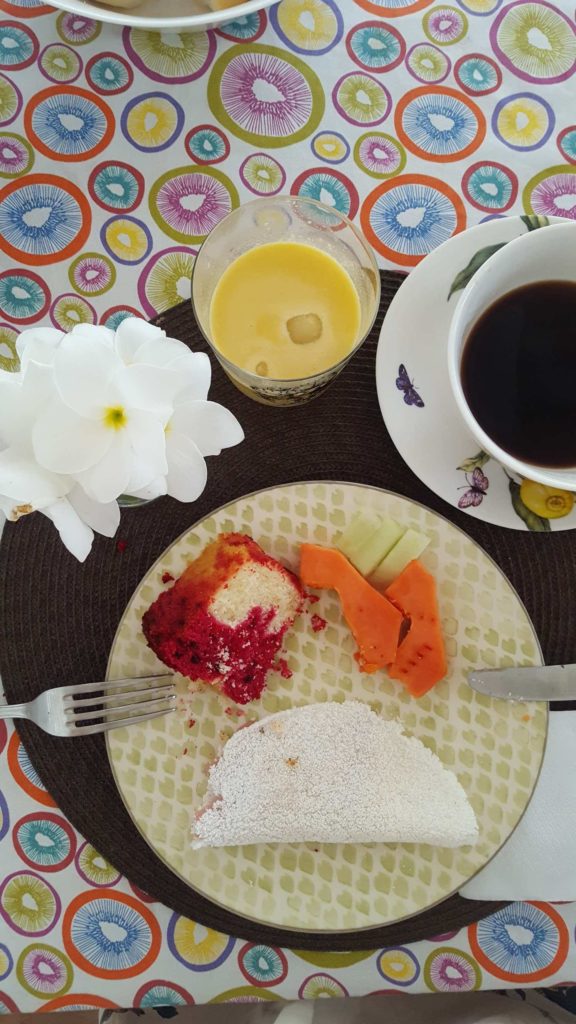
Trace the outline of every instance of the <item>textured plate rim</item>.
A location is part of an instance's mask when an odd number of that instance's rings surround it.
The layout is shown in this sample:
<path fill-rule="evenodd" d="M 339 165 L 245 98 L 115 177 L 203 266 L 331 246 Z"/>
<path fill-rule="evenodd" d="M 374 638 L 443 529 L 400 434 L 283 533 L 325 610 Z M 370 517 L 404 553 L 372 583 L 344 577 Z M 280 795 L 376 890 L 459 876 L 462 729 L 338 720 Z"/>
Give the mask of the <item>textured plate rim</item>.
<path fill-rule="evenodd" d="M 488 860 L 455 888 L 434 902 L 421 907 L 417 911 L 379 923 L 356 928 L 340 929 L 313 929 L 292 927 L 250 916 L 233 909 L 196 888 L 161 855 L 141 829 L 125 799 L 118 782 L 115 765 L 111 754 L 109 733 L 105 733 L 106 751 L 116 790 L 133 824 L 156 858 L 164 864 L 179 880 L 200 897 L 228 914 L 290 935 L 299 934 L 312 936 L 325 934 L 346 935 L 366 934 L 413 919 L 445 902 L 459 893 L 460 889 L 471 881 L 490 864 L 510 839 L 523 819 L 532 800 L 541 774 L 549 739 L 549 704 L 545 702 L 524 702 L 528 705 L 545 703 L 546 713 L 545 728 L 541 759 L 525 806 L 514 827 Z M 396 492 L 380 487 L 347 481 L 317 480 L 299 480 L 254 490 L 225 502 L 196 520 L 167 546 L 149 568 L 132 593 L 120 620 L 113 639 L 107 664 L 105 679 L 109 679 L 110 666 L 117 640 L 131 605 L 144 580 L 160 565 L 166 553 L 206 520 L 237 503 L 268 492 L 283 490 L 289 487 L 323 485 L 331 487 L 347 487 L 374 491 L 407 501 L 446 522 L 480 550 L 508 584 L 526 617 L 533 635 L 540 666 L 544 665 L 543 653 L 538 635 L 522 599 L 502 569 L 491 555 L 461 527 L 453 523 L 445 516 L 431 509 L 423 503 Z"/>

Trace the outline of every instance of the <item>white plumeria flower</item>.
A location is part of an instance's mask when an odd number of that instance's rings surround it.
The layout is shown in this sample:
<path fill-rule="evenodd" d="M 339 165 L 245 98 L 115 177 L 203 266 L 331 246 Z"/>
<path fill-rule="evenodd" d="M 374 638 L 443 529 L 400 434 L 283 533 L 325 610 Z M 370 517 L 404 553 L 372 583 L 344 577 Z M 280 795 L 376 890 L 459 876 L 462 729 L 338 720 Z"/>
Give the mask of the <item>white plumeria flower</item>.
<path fill-rule="evenodd" d="M 37 419 L 32 432 L 34 453 L 39 463 L 53 472 L 71 475 L 80 483 L 86 493 L 95 500 L 105 503 L 116 499 L 120 494 L 139 490 L 167 472 L 164 428 L 171 414 L 174 395 L 181 389 L 182 382 L 177 371 L 140 364 L 125 365 L 113 348 L 88 337 L 81 341 L 67 335 L 56 350 L 53 366 L 55 393 Z"/>
<path fill-rule="evenodd" d="M 166 427 L 166 453 L 168 465 L 167 484 L 169 495 L 183 502 L 195 501 L 204 489 L 207 477 L 205 456 L 219 455 L 223 448 L 236 445 L 244 439 L 244 432 L 235 416 L 223 406 L 217 403 L 201 400 L 183 402 L 177 406 Z"/>

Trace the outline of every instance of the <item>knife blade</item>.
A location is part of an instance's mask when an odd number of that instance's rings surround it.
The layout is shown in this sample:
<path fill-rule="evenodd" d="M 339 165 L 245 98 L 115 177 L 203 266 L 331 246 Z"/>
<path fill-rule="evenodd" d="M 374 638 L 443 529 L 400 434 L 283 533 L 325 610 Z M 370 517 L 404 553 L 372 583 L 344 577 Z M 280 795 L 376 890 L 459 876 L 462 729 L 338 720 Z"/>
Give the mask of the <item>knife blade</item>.
<path fill-rule="evenodd" d="M 479 693 L 505 700 L 545 701 L 550 702 L 576 700 L 576 664 L 543 666 L 474 671 L 468 674 L 468 681 L 471 687 Z"/>

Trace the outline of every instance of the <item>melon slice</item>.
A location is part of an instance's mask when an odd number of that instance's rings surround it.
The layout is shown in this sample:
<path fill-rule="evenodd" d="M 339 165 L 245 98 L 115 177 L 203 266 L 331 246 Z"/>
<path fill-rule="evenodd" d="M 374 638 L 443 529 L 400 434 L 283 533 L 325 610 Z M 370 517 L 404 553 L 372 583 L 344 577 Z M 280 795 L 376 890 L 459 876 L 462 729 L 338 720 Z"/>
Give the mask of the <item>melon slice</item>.
<path fill-rule="evenodd" d="M 404 533 L 404 528 L 391 518 L 363 512 L 354 516 L 349 525 L 336 542 L 336 548 L 346 555 L 358 571 L 365 576 L 369 576 Z"/>
<path fill-rule="evenodd" d="M 403 683 L 414 697 L 420 697 L 446 676 L 447 666 L 434 578 L 418 561 L 413 560 L 386 590 L 385 595 L 410 622 L 410 628 L 398 649 L 394 662 L 387 670 L 390 677 Z"/>
<path fill-rule="evenodd" d="M 430 538 L 421 532 L 409 528 L 400 538 L 377 566 L 370 576 L 370 584 L 383 591 L 396 577 L 400 575 L 410 562 L 419 558 L 430 542 Z"/>
<path fill-rule="evenodd" d="M 386 597 L 373 588 L 340 551 L 311 544 L 301 544 L 300 579 L 305 586 L 317 589 L 333 589 L 338 593 L 344 614 L 358 647 L 356 657 L 362 672 L 371 673 L 393 662 L 396 654 L 402 620 L 402 615 Z"/>

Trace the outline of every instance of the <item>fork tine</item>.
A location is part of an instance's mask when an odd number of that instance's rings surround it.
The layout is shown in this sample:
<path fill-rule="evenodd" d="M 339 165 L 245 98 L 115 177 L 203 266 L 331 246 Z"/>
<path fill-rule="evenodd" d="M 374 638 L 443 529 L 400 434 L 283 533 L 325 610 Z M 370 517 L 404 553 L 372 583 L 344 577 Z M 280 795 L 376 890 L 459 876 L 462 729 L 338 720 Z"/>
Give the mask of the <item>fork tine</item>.
<path fill-rule="evenodd" d="M 169 697 L 176 694 L 173 685 L 166 685 L 153 688 L 137 690 L 131 690 L 87 697 L 78 699 L 74 699 L 69 695 L 65 695 L 65 711 L 75 711 L 79 708 L 93 706 L 97 703 L 103 705 L 129 697 L 131 701 L 136 702 L 141 698 L 145 698 L 150 699 L 161 696 Z"/>
<path fill-rule="evenodd" d="M 80 684 L 63 687 L 61 692 L 63 697 L 99 692 L 116 688 L 122 688 L 127 690 L 132 686 L 136 684 L 144 686 L 148 683 L 154 683 L 158 684 L 160 680 L 166 680 L 166 684 L 174 679 L 173 672 L 160 675 L 130 678 Z"/>
<path fill-rule="evenodd" d="M 167 699 L 170 703 L 169 710 L 175 705 L 175 695 L 171 697 L 160 697 L 153 700 L 123 704 L 110 708 L 101 708 L 90 711 L 82 711 L 75 715 L 71 706 L 66 709 L 66 721 L 68 725 L 95 719 L 102 718 L 111 721 L 116 721 L 110 716 L 122 712 L 136 712 L 140 715 L 143 711 L 165 708 Z"/>
<path fill-rule="evenodd" d="M 74 727 L 72 731 L 72 735 L 87 735 L 109 731 L 113 729 L 136 724 L 152 719 L 162 717 L 170 713 L 174 709 L 171 707 L 163 710 L 142 715 L 134 716 L 116 721 L 112 721 L 90 725 Z"/>

